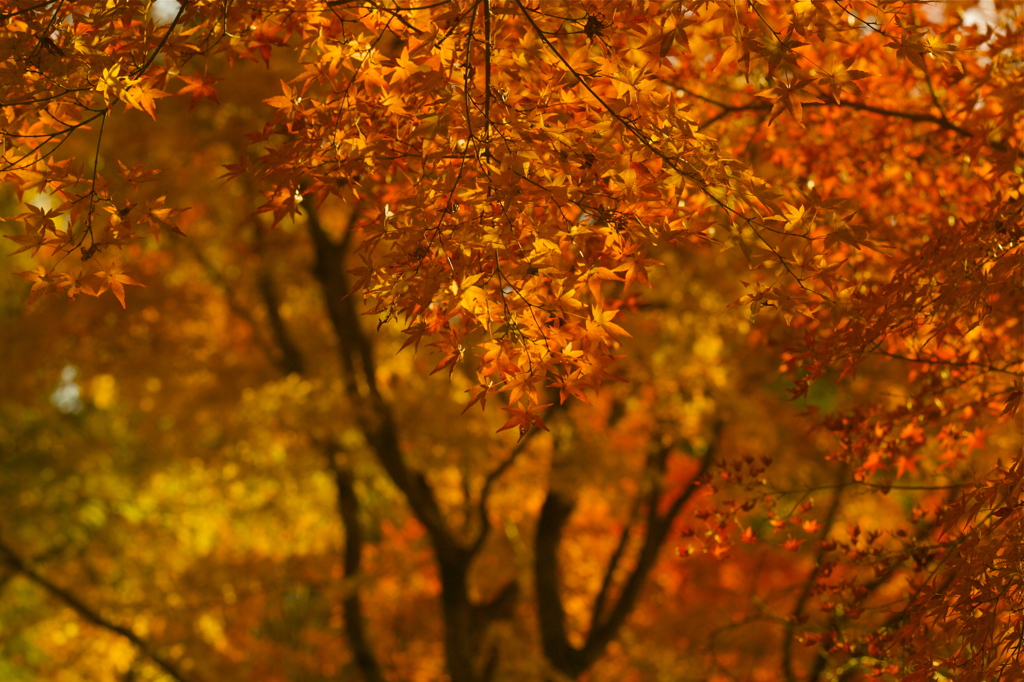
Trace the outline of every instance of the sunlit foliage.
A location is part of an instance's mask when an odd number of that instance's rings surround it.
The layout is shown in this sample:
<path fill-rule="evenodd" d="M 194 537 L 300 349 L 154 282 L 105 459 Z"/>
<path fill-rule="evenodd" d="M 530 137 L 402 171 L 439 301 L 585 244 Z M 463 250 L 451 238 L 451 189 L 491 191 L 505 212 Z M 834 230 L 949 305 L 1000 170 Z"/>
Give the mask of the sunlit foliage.
<path fill-rule="evenodd" d="M 1024 35 L 1020 3 L 715 0 L 596 2 L 548 0 L 117 0 L 8 0 L 0 4 L 0 174 L 7 252 L 0 301 L 0 680 L 638 680 L 1012 680 L 1024 677 L 1024 466 L 1021 462 Z"/>

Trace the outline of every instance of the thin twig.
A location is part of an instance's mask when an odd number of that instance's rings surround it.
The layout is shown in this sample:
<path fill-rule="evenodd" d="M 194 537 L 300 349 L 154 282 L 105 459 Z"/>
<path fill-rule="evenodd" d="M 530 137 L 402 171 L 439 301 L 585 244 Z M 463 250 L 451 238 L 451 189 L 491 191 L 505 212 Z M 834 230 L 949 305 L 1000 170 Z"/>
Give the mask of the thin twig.
<path fill-rule="evenodd" d="M 167 42 L 171 34 L 176 27 L 186 8 L 191 0 L 179 0 L 180 3 L 178 11 L 162 38 L 145 63 L 142 65 L 132 74 L 131 78 L 139 78 L 145 73 L 155 60 Z"/>

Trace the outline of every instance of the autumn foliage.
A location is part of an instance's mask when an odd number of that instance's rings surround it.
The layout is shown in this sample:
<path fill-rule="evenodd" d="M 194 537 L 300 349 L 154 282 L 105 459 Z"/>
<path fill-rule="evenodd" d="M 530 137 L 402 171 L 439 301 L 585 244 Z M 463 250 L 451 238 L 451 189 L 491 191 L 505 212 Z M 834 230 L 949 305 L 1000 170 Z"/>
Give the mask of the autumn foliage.
<path fill-rule="evenodd" d="M 1024 16 L 1019 2 L 458 0 L 5 0 L 0 3 L 0 90 L 5 257 L 0 334 L 0 678 L 7 680 L 451 680 L 1024 680 L 1024 470 L 1021 421 L 1024 288 Z"/>

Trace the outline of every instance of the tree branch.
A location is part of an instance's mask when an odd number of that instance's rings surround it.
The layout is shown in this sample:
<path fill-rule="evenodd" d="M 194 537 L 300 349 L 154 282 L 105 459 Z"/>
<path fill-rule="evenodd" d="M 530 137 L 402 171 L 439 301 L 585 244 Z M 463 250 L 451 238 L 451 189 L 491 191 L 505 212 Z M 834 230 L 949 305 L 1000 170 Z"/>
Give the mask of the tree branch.
<path fill-rule="evenodd" d="M 277 363 L 281 372 L 286 375 L 293 373 L 298 374 L 304 374 L 304 361 L 301 351 L 295 343 L 280 313 L 280 303 L 270 270 L 261 257 L 258 289 L 267 315 L 270 328 L 280 354 Z M 257 253 L 262 256 L 264 252 L 264 226 L 253 216 Z"/>
<path fill-rule="evenodd" d="M 329 444 L 322 448 L 335 479 L 337 508 L 344 527 L 345 541 L 343 561 L 344 579 L 355 580 L 361 572 L 362 551 L 364 543 L 363 533 L 359 518 L 359 502 L 354 489 L 354 478 L 351 470 L 340 466 L 335 458 L 339 451 L 337 444 Z M 357 590 L 349 590 L 342 599 L 343 614 L 346 634 L 356 662 L 366 682 L 385 682 L 385 677 L 366 635 L 365 620 Z"/>
<path fill-rule="evenodd" d="M 940 116 L 924 113 L 900 111 L 872 105 L 867 103 L 848 100 L 844 100 L 838 104 L 829 101 L 803 103 L 802 107 L 823 107 L 846 108 L 873 113 L 888 117 L 898 118 L 915 122 L 924 122 L 933 123 L 944 129 L 952 131 L 964 137 L 974 137 L 970 131 L 949 121 L 945 116 Z M 758 111 L 771 110 L 773 105 L 769 103 L 750 102 L 739 105 L 732 105 L 706 97 L 669 83 L 673 87 L 692 96 L 696 97 L 722 109 L 718 114 L 699 124 L 698 128 L 702 129 L 732 114 L 747 111 Z"/>
<path fill-rule="evenodd" d="M 538 613 L 543 647 L 546 656 L 555 668 L 569 677 L 577 677 L 591 666 L 618 632 L 625 620 L 635 607 L 642 587 L 676 518 L 701 483 L 714 458 L 722 427 L 720 423 L 715 425 L 714 436 L 697 473 L 671 503 L 664 514 L 659 514 L 660 488 L 657 484 L 645 497 L 648 505 L 647 531 L 635 565 L 622 585 L 620 593 L 605 619 L 599 618 L 611 592 L 612 576 L 628 539 L 623 537 L 607 568 L 602 587 L 595 601 L 590 631 L 582 648 L 573 647 L 568 640 L 565 624 L 565 612 L 559 588 L 557 556 L 563 529 L 575 505 L 550 490 L 540 513 L 535 544 L 535 577 Z M 663 467 L 668 449 L 652 455 L 649 461 L 653 468 Z M 623 535 L 631 531 L 628 526 Z"/>
<path fill-rule="evenodd" d="M 45 0 L 34 5 L 33 5 L 22 8 L 6 13 L 0 15 L 0 20 L 5 21 L 17 16 L 33 12 L 52 4 L 56 0 Z"/>
<path fill-rule="evenodd" d="M 316 258 L 313 273 L 320 284 L 328 315 L 337 339 L 345 389 L 361 432 L 391 478 L 407 498 L 415 516 L 424 525 L 440 553 L 450 557 L 467 552 L 460 546 L 443 518 L 433 493 L 423 476 L 408 467 L 398 439 L 398 429 L 390 407 L 379 392 L 372 346 L 363 329 L 344 267 L 344 260 L 354 224 L 360 212 L 355 209 L 350 217 L 345 236 L 340 242 L 333 241 L 322 227 L 311 195 L 307 195 L 303 204 L 307 216 L 306 225 L 312 239 Z"/>
<path fill-rule="evenodd" d="M 796 632 L 796 626 L 805 609 L 812 592 L 814 584 L 822 567 L 822 561 L 827 551 L 823 545 L 819 543 L 813 566 L 806 578 L 800 593 L 785 627 L 782 667 L 787 682 L 795 682 L 796 678 L 792 667 L 792 653 Z M 821 538 L 825 539 L 835 523 L 843 493 L 845 488 L 844 483 L 846 476 L 847 466 L 843 464 L 837 477 L 838 481 L 836 491 L 826 514 L 822 527 Z"/>
<path fill-rule="evenodd" d="M 6 555 L 8 564 L 15 570 L 50 593 L 75 611 L 80 617 L 96 626 L 118 635 L 129 641 L 144 655 L 152 661 L 169 676 L 177 682 L 186 682 L 186 678 L 180 673 L 176 666 L 155 651 L 151 645 L 143 640 L 130 628 L 115 624 L 87 605 L 72 593 L 56 585 L 34 570 L 15 552 L 4 542 L 0 540 L 0 554 Z"/>
<path fill-rule="evenodd" d="M 629 518 L 616 547 L 611 556 L 603 578 L 602 584 L 594 601 L 592 608 L 591 628 L 593 629 L 600 620 L 605 610 L 605 603 L 609 596 L 613 585 L 614 574 L 629 544 L 629 540 L 636 523 L 639 519 L 644 497 L 638 494 L 635 499 Z M 648 458 L 648 469 L 653 459 Z"/>
<path fill-rule="evenodd" d="M 577 676 L 583 669 L 579 651 L 569 644 L 565 627 L 565 613 L 558 582 L 558 549 L 561 543 L 562 529 L 573 511 L 574 503 L 565 500 L 553 491 L 549 490 L 538 519 L 535 543 L 535 582 L 537 610 L 544 653 L 554 667 L 572 677 Z"/>
<path fill-rule="evenodd" d="M 869 353 L 879 355 L 912 363 L 937 365 L 980 369 L 986 372 L 1002 373 L 1011 376 L 1019 378 L 1024 377 L 1024 373 L 1020 372 L 1015 372 L 1005 368 L 996 367 L 985 363 L 956 361 L 933 358 L 926 358 L 918 356 L 914 357 L 873 349 L 868 351 Z"/>
<path fill-rule="evenodd" d="M 482 0 L 483 4 L 484 26 L 484 67 L 485 71 L 484 76 L 485 80 L 484 91 L 484 108 L 485 126 L 483 139 L 485 143 L 490 143 L 490 134 L 491 120 L 490 116 L 491 104 L 491 79 L 492 57 L 491 13 L 490 0 Z"/>
<path fill-rule="evenodd" d="M 723 424 L 719 422 L 714 425 L 714 434 L 704 455 L 699 469 L 686 486 L 672 502 L 664 514 L 657 514 L 658 500 L 652 496 L 648 516 L 647 533 L 639 554 L 636 565 L 622 586 L 618 599 L 603 622 L 596 620 L 599 614 L 595 613 L 592 626 L 583 648 L 583 657 L 588 666 L 601 654 L 606 646 L 615 636 L 627 617 L 635 607 L 645 580 L 656 560 L 660 549 L 676 518 L 702 482 L 716 454 Z"/>
<path fill-rule="evenodd" d="M 541 430 L 534 427 L 530 429 L 522 439 L 518 441 L 509 454 L 499 465 L 486 476 L 478 498 L 477 510 L 480 526 L 479 534 L 472 544 L 470 551 L 474 556 L 479 551 L 492 527 L 487 515 L 487 504 L 492 486 L 514 463 L 519 455 L 523 452 L 528 444 Z M 544 416 L 545 422 L 555 409 L 559 409 L 563 406 L 557 405 L 546 410 Z"/>
<path fill-rule="evenodd" d="M 250 311 L 241 303 L 233 288 L 226 280 L 223 275 L 205 255 L 193 240 L 184 240 L 184 243 L 202 267 L 213 284 L 223 292 L 228 308 L 252 329 L 254 342 L 266 359 L 273 364 L 280 370 L 284 371 L 283 361 L 276 355 Z"/>
<path fill-rule="evenodd" d="M 178 24 L 184 12 L 191 0 L 177 0 L 180 2 L 178 11 L 162 37 L 162 39 L 144 64 L 132 74 L 132 78 L 138 78 L 142 76 L 153 63 L 166 44 L 170 36 Z"/>
<path fill-rule="evenodd" d="M 475 658 L 479 652 L 481 635 L 486 623 L 479 622 L 488 609 L 474 606 L 469 598 L 468 578 L 471 562 L 480 544 L 468 548 L 461 544 L 443 517 L 433 491 L 422 474 L 409 467 L 399 441 L 398 428 L 391 408 L 379 391 L 372 346 L 362 326 L 344 267 L 344 262 L 359 210 L 352 212 L 344 237 L 338 242 L 331 239 L 320 222 L 312 196 L 307 196 L 303 205 L 307 215 L 306 225 L 314 246 L 315 258 L 313 273 L 320 285 L 328 315 L 337 340 L 345 390 L 359 430 L 392 481 L 404 494 L 415 518 L 425 527 L 437 560 L 442 588 L 440 598 L 445 627 L 444 644 L 450 682 L 476 682 L 480 679 Z"/>
<path fill-rule="evenodd" d="M 343 579 L 356 580 L 362 569 L 363 532 L 359 519 L 359 502 L 354 489 L 354 478 L 351 470 L 340 466 L 335 456 L 341 451 L 335 442 L 317 442 L 334 477 L 336 488 L 336 505 L 344 531 Z M 280 314 L 280 306 L 272 274 L 262 259 L 265 252 L 263 226 L 254 218 L 255 237 L 257 252 L 261 259 L 258 287 L 279 353 L 278 367 L 283 374 L 304 374 L 304 360 Z M 366 635 L 365 620 L 357 590 L 349 590 L 341 600 L 346 635 L 356 664 L 367 682 L 385 682 L 383 671 Z"/>

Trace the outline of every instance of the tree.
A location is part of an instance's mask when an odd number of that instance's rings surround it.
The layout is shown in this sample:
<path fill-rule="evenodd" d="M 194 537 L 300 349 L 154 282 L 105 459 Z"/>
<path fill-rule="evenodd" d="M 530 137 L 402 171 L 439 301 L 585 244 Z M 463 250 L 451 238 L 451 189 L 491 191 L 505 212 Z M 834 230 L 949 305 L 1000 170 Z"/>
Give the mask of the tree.
<path fill-rule="evenodd" d="M 600 3 L 521 0 L 93 3 L 11 2 L 3 11 L 0 99 L 14 269 L 31 283 L 4 279 L 6 349 L 0 544 L 5 677 L 88 679 L 546 679 L 1015 679 L 1024 674 L 1020 536 L 1024 531 L 1021 402 L 1022 14 L 1013 3 L 765 2 L 712 1 Z"/>

